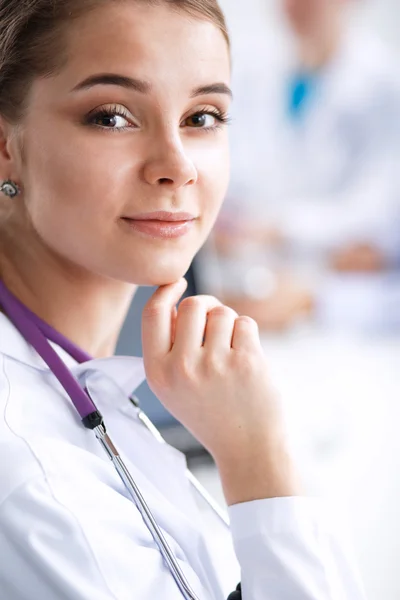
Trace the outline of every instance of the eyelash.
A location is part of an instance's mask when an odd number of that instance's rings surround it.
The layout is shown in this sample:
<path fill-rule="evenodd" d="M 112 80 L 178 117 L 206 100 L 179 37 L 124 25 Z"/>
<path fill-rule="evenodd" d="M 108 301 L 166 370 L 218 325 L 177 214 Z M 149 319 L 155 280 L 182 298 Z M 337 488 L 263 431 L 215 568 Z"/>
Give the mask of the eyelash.
<path fill-rule="evenodd" d="M 85 120 L 85 124 L 102 129 L 106 129 L 114 133 L 124 132 L 131 127 L 111 128 L 95 124 L 95 121 L 105 117 L 119 116 L 129 121 L 129 114 L 119 106 L 115 106 L 113 107 L 105 107 L 93 113 L 90 113 Z M 216 109 L 205 109 L 197 111 L 185 119 L 186 120 L 192 117 L 197 116 L 210 115 L 216 118 L 217 124 L 213 127 L 198 127 L 200 128 L 193 127 L 193 129 L 199 129 L 206 132 L 212 132 L 230 123 L 231 119 L 228 114 L 215 108 Z"/>
<path fill-rule="evenodd" d="M 210 115 L 216 118 L 217 125 L 211 128 L 199 128 L 205 131 L 214 131 L 222 127 L 230 124 L 231 120 L 230 116 L 226 112 L 215 109 L 208 110 L 210 109 L 205 109 L 197 111 L 191 115 L 191 117 L 199 115 Z"/>

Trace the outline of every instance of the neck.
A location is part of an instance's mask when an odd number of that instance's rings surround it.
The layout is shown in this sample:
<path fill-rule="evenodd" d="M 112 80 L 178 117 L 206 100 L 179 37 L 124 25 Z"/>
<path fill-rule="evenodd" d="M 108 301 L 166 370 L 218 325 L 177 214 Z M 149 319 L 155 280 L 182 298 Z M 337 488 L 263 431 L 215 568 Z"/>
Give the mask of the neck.
<path fill-rule="evenodd" d="M 328 19 L 326 23 L 320 23 L 318 27 L 314 27 L 306 32 L 299 32 L 297 36 L 298 52 L 301 66 L 304 70 L 312 72 L 320 69 L 330 63 L 337 53 L 340 46 L 342 35 L 342 24 L 339 15 L 332 15 L 332 18 Z"/>
<path fill-rule="evenodd" d="M 137 288 L 133 285 L 120 282 L 89 273 L 69 263 L 42 247 L 33 248 L 14 244 L 8 235 L 2 233 L 0 252 L 0 276 L 10 291 L 34 313 L 82 349 L 95 358 L 107 357 L 114 354 L 120 331 Z"/>

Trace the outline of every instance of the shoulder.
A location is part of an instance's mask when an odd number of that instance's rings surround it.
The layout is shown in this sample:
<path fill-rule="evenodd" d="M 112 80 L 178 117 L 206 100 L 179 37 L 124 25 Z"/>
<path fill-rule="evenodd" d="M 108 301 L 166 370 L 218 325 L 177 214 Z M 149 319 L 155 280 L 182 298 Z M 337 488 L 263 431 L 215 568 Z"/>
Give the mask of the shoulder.
<path fill-rule="evenodd" d="M 6 366 L 7 359 L 4 355 L 0 353 L 0 449 L 1 455 L 7 459 L 0 461 L 0 505 L 4 502 L 6 498 L 27 481 L 40 475 L 41 471 L 37 462 L 22 438 L 14 431 L 10 423 L 9 418 L 12 411 L 12 402 L 11 397 L 12 383 L 11 379 L 7 373 Z"/>
<path fill-rule="evenodd" d="M 32 367 L 0 353 L 0 453 L 8 459 L 0 462 L 0 505 L 17 490 L 40 476 L 49 481 L 55 475 L 68 472 L 68 477 L 72 476 L 73 466 L 77 465 L 77 477 L 83 470 L 90 471 L 90 463 L 99 453 L 96 442 L 81 425 L 71 404 L 61 390 L 50 379 L 50 374 Z"/>

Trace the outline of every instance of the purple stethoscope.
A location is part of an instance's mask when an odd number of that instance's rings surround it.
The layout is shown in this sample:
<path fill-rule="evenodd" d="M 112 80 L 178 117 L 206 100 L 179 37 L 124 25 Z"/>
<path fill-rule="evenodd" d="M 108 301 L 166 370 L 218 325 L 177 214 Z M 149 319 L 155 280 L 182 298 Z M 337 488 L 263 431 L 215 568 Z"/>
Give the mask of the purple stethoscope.
<path fill-rule="evenodd" d="M 75 360 L 80 364 L 91 360 L 90 356 L 42 320 L 17 299 L 0 280 L 0 304 L 9 319 L 19 331 L 24 338 L 35 350 L 48 366 L 65 390 L 79 414 L 85 427 L 93 431 L 113 464 L 148 528 L 185 600 L 199 600 L 189 583 L 138 487 L 110 438 L 103 420 L 102 416 L 91 399 L 87 390 L 82 387 L 49 343 L 49 340 L 61 347 Z M 229 526 L 229 520 L 225 514 L 191 473 L 187 470 L 187 475 L 194 488 L 211 507 L 225 525 Z M 143 412 L 139 410 L 138 417 L 151 432 L 159 442 L 165 443 L 160 433 Z M 139 409 L 137 398 L 133 396 L 129 399 Z"/>

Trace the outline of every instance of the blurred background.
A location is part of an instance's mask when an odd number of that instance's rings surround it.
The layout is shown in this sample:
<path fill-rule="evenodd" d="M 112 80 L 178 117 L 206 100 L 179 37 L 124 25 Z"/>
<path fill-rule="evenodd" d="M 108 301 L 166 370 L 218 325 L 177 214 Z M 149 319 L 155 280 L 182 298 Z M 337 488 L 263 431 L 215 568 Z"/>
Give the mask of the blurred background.
<path fill-rule="evenodd" d="M 347 523 L 370 600 L 400 599 L 400 281 L 400 5 L 394 0 L 222 0 L 232 35 L 234 101 L 231 128 L 232 171 L 229 191 L 211 239 L 195 260 L 189 275 L 189 294 L 204 293 L 215 295 L 241 313 L 253 316 L 259 322 L 272 380 L 282 399 L 290 444 L 307 492 L 328 499 Z M 186 453 L 190 466 L 216 499 L 224 504 L 217 474 L 210 458 L 191 436 L 169 416 L 144 384 L 137 392 L 143 407 L 170 443 Z M 142 307 L 153 290 L 140 289 L 119 342 L 119 354 L 141 354 L 140 325 Z M 231 572 L 235 567 L 224 536 L 204 510 L 205 519 L 212 528 L 220 566 Z"/>

